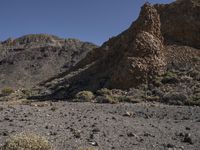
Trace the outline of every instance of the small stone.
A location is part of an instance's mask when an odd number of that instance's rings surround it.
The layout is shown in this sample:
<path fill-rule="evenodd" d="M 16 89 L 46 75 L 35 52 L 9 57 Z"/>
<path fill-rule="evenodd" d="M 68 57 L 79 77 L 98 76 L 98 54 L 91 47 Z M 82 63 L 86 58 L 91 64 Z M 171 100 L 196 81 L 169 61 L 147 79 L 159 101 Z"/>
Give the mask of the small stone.
<path fill-rule="evenodd" d="M 5 109 L 2 107 L 0 107 L 0 111 L 3 111 Z"/>
<path fill-rule="evenodd" d="M 101 131 L 97 128 L 95 128 L 91 131 L 94 133 L 97 133 Z"/>
<path fill-rule="evenodd" d="M 137 136 L 131 132 L 128 132 L 127 135 L 128 137 L 132 137 Z"/>
<path fill-rule="evenodd" d="M 80 138 L 81 136 L 81 131 L 79 130 L 74 130 L 73 133 L 75 138 Z"/>
<path fill-rule="evenodd" d="M 130 117 L 134 116 L 134 113 L 132 112 L 128 112 L 128 111 L 124 114 L 122 115 L 125 116 Z"/>
<path fill-rule="evenodd" d="M 184 128 L 187 130 L 192 130 L 188 127 Z"/>
<path fill-rule="evenodd" d="M 6 130 L 2 130 L 1 132 L 0 130 L 0 135 L 4 136 L 8 136 L 9 134 L 10 133 Z"/>
<path fill-rule="evenodd" d="M 173 144 L 169 143 L 166 145 L 168 148 L 174 148 L 175 146 Z"/>
<path fill-rule="evenodd" d="M 95 141 L 93 141 L 89 143 L 93 146 L 98 146 L 98 143 Z"/>
<path fill-rule="evenodd" d="M 54 136 L 58 134 L 55 132 L 50 131 L 50 135 Z"/>
<path fill-rule="evenodd" d="M 183 142 L 191 144 L 193 144 L 192 137 L 191 139 L 191 134 L 187 133 L 186 133 L 184 137 L 184 138 Z"/>

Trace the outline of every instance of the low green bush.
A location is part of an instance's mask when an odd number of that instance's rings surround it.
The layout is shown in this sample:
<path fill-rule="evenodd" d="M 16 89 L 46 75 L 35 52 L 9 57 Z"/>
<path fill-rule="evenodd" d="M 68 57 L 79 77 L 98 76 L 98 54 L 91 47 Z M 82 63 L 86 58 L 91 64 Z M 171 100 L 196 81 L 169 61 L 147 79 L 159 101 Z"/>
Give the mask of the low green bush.
<path fill-rule="evenodd" d="M 164 84 L 174 84 L 178 82 L 178 78 L 176 73 L 168 71 L 168 72 L 165 73 L 162 78 L 161 82 Z"/>

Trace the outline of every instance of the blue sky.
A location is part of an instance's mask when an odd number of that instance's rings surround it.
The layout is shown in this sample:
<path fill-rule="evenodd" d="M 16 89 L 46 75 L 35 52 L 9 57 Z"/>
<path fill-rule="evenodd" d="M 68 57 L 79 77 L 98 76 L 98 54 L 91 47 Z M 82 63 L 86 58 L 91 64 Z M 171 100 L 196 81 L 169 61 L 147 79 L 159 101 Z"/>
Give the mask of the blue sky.
<path fill-rule="evenodd" d="M 0 40 L 4 40 L 10 37 L 16 38 L 26 34 L 46 33 L 56 35 L 65 38 L 77 38 L 84 41 L 89 41 L 95 43 L 99 45 L 111 37 L 116 35 L 128 28 L 133 21 L 137 18 L 140 10 L 140 7 L 144 4 L 146 0 L 0 0 Z M 149 0 L 149 2 L 154 3 L 169 3 L 175 0 Z"/>

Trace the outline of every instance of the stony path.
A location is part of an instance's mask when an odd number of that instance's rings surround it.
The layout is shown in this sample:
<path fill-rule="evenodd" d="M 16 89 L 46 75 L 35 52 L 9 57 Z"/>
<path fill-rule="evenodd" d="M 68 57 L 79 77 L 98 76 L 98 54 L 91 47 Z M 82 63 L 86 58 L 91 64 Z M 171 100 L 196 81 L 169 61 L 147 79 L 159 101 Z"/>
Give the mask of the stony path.
<path fill-rule="evenodd" d="M 56 150 L 76 150 L 81 147 L 93 147 L 99 150 L 171 150 L 175 149 L 180 150 L 200 150 L 200 107 L 176 106 L 170 106 L 157 103 L 123 104 L 103 104 L 81 103 L 55 102 L 46 102 L 34 103 L 30 105 L 9 104 L 0 102 L 0 144 L 3 144 L 9 136 L 21 132 L 35 132 L 48 138 L 54 146 Z"/>

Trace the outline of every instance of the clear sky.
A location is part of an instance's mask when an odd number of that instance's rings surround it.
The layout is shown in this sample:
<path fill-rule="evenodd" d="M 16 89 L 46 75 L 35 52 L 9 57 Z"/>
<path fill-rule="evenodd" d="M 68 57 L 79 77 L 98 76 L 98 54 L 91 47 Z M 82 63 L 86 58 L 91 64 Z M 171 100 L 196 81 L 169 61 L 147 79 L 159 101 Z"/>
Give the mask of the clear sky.
<path fill-rule="evenodd" d="M 44 33 L 53 34 L 61 37 L 68 38 L 77 38 L 84 41 L 89 41 L 95 43 L 99 45 L 111 37 L 118 34 L 129 27 L 130 25 L 138 16 L 140 8 L 147 0 L 0 0 L 0 40 L 4 40 L 10 37 L 16 38 L 26 34 L 39 33 Z M 149 2 L 154 3 L 169 3 L 175 0 L 149 0 Z"/>

